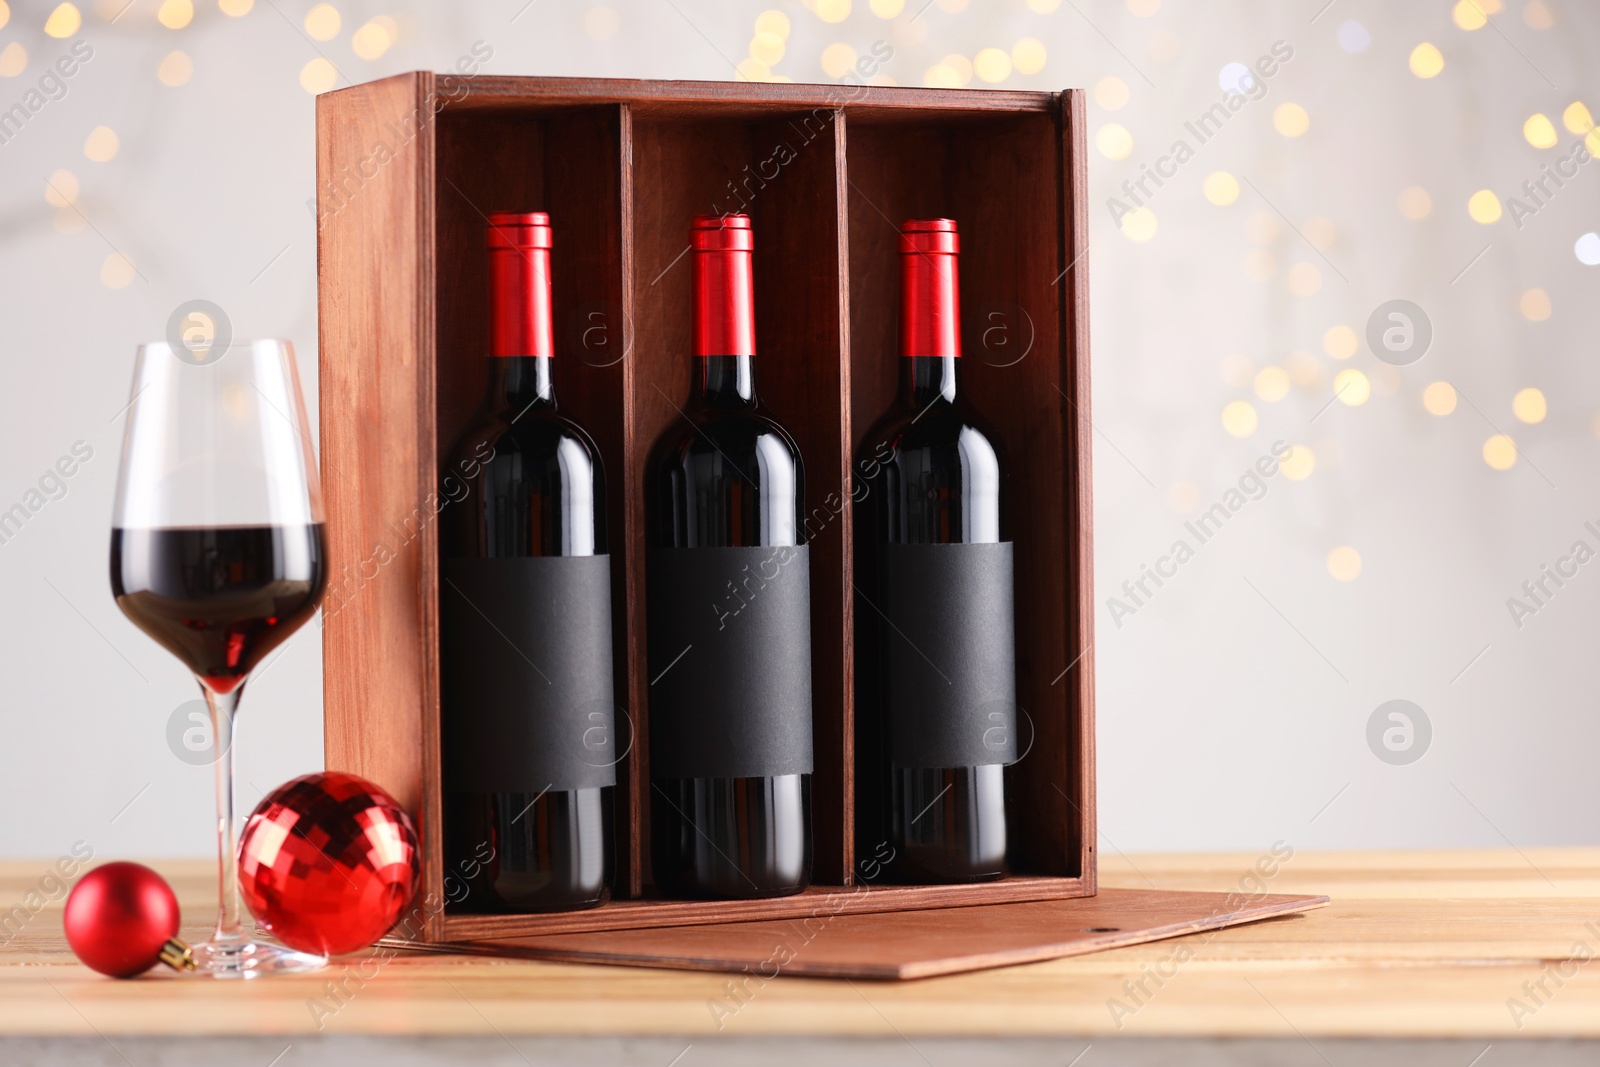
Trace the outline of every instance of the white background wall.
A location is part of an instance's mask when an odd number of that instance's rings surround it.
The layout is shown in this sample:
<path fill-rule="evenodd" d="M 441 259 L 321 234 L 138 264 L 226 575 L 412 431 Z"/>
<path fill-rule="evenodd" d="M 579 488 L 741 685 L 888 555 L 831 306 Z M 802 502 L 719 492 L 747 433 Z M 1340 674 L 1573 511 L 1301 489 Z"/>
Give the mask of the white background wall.
<path fill-rule="evenodd" d="M 769 0 L 792 22 L 775 75 L 821 81 L 826 46 L 893 44 L 884 75 L 905 86 L 966 74 L 960 58 L 1031 37 L 1045 46 L 1042 70 L 1005 75 L 1001 87 L 1092 87 L 1091 138 L 1112 122 L 1132 133 L 1132 152 L 1091 162 L 1096 510 L 1101 847 L 1107 850 L 1261 848 L 1281 837 L 1302 848 L 1598 843 L 1594 687 L 1600 564 L 1587 566 L 1519 629 L 1505 602 L 1580 537 L 1599 550 L 1597 480 L 1596 269 L 1579 262 L 1574 242 L 1600 225 L 1600 164 L 1590 164 L 1531 219 L 1480 224 L 1466 210 L 1475 189 L 1509 195 L 1575 141 L 1560 116 L 1575 99 L 1600 113 L 1600 14 L 1591 3 L 1478 0 L 1491 25 L 1460 29 L 1447 2 L 1078 0 L 912 0 L 900 2 L 835 0 Z M 293 338 L 314 404 L 316 335 L 312 98 L 301 79 L 344 85 L 414 68 L 447 69 L 478 40 L 494 48 L 487 73 L 726 79 L 749 53 L 762 3 L 743 0 L 520 0 L 443 4 L 338 0 L 342 27 L 325 43 L 306 33 L 310 0 L 260 0 L 238 18 L 203 0 L 182 28 L 163 27 L 155 0 L 82 0 L 82 26 L 62 41 L 43 32 L 51 4 L 16 0 L 0 33 L 0 110 L 18 101 L 77 39 L 94 55 L 0 152 L 0 359 L 0 508 L 9 507 L 80 439 L 94 457 L 0 552 L 0 856 L 55 856 L 83 838 L 102 856 L 206 855 L 212 848 L 210 769 L 178 760 L 165 739 L 170 714 L 196 694 L 179 665 L 123 618 L 109 595 L 108 521 L 134 345 L 160 336 L 173 307 L 200 296 L 224 306 L 238 336 Z M 320 645 L 308 627 L 249 689 L 241 718 L 242 801 L 321 764 Z M 1294 56 L 1154 198 L 1155 235 L 1138 242 L 1117 228 L 1105 203 L 1217 99 L 1224 65 L 1252 62 L 1282 40 Z M 1134 615 L 1115 622 L 1104 600 L 1156 558 L 1278 438 L 1309 449 L 1315 470 L 1298 481 L 1278 476 Z M 1344 361 L 1324 353 L 1324 334 L 1342 324 L 1360 336 L 1374 307 L 1399 296 L 1424 306 L 1436 337 L 1420 363 L 1390 369 L 1365 347 Z M 1404 767 L 1381 762 L 1365 739 L 1369 716 L 1391 698 L 1415 701 L 1433 724 L 1427 755 Z M 375 60 L 353 51 L 354 32 L 377 15 L 399 34 Z M 1271 403 L 1254 394 L 1250 376 L 1272 365 L 1294 372 L 1288 395 Z M 1373 392 L 1360 406 L 1333 401 L 1335 372 L 1358 368 Z M 1202 185 L 1214 170 L 1232 173 L 1243 191 L 1229 206 L 1208 204 Z M 1446 417 L 1424 411 L 1422 389 L 1442 379 L 1463 398 Z M 1427 80 L 1408 71 L 1408 55 L 1426 40 L 1444 56 L 1443 72 Z M 1243 439 L 1224 430 L 1224 405 L 1250 402 L 1260 425 Z M 1481 449 L 1500 430 L 1519 450 L 1510 470 L 1490 469 Z M 1522 127 L 1537 112 L 1553 120 L 1562 148 L 1533 148 Z M 1538 387 L 1549 413 L 1535 425 L 1514 417 L 1513 394 Z M 1310 128 L 1293 138 L 1274 129 L 1278 107 L 1303 107 Z M 96 163 L 84 150 L 99 125 L 118 135 L 115 157 Z M 162 85 L 157 71 L 178 50 L 193 63 L 185 85 Z M 1331 574 L 1329 553 L 1344 545 L 1360 554 L 1353 581 Z M 1398 198 L 1411 185 L 1428 192 L 1431 213 L 1407 219 Z M 1549 317 L 1534 322 L 1519 309 L 1534 288 L 1548 295 Z M 53 179 L 74 205 L 47 203 L 47 180 Z"/>

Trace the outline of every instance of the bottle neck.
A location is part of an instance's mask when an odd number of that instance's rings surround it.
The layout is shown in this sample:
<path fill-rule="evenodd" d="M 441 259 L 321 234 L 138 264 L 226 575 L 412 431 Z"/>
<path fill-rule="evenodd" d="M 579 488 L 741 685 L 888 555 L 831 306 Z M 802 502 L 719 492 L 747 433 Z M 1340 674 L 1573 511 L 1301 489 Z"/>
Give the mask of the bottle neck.
<path fill-rule="evenodd" d="M 901 250 L 901 318 L 900 341 L 902 399 L 920 409 L 939 401 L 954 403 L 956 396 L 956 367 L 960 354 L 958 269 L 953 235 L 917 233 Z"/>
<path fill-rule="evenodd" d="M 903 357 L 900 361 L 900 394 L 902 403 L 919 411 L 937 403 L 954 404 L 957 394 L 957 356 Z"/>
<path fill-rule="evenodd" d="M 488 359 L 488 401 L 491 408 L 514 409 L 517 415 L 532 404 L 554 407 L 555 399 L 551 375 L 552 358 L 547 356 L 507 356 Z"/>
<path fill-rule="evenodd" d="M 489 254 L 489 372 L 488 395 L 491 406 L 516 409 L 519 413 L 531 404 L 554 404 L 550 365 L 553 357 L 550 249 L 513 241 L 509 246 L 491 247 Z"/>
<path fill-rule="evenodd" d="M 710 241 L 713 247 L 696 247 L 693 257 L 693 351 L 697 364 L 696 400 L 706 405 L 721 408 L 750 408 L 756 405 L 754 374 L 755 335 L 753 307 L 752 253 L 746 240 Z"/>
<path fill-rule="evenodd" d="M 758 405 L 755 393 L 753 355 L 732 356 L 704 356 L 696 358 L 697 370 L 694 401 L 706 406 L 725 409 L 750 409 Z"/>

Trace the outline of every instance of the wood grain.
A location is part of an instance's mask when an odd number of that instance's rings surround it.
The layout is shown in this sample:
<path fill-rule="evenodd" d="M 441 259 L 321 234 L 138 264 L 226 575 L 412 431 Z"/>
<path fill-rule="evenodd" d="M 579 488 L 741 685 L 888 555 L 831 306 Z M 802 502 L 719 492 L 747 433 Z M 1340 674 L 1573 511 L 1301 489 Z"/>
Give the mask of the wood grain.
<path fill-rule="evenodd" d="M 1087 344 L 1065 344 L 1061 276 L 1067 224 L 1060 143 L 1067 134 L 1049 114 L 997 115 L 982 121 L 915 113 L 894 124 L 886 120 L 849 126 L 851 387 L 855 455 L 871 450 L 870 425 L 892 405 L 898 383 L 898 225 L 907 218 L 950 217 L 960 226 L 963 337 L 962 388 L 988 421 L 1008 471 L 1003 505 L 1016 556 L 1017 681 L 1021 758 L 1007 771 L 1007 810 L 1012 866 L 1022 873 L 1078 877 L 1092 871 L 1092 805 L 1083 805 L 1092 789 L 1092 691 L 1062 684 L 1074 657 L 1071 616 L 1084 595 L 1077 581 L 1089 573 L 1086 538 L 1073 525 L 1072 499 L 1087 492 L 1089 455 L 1069 449 L 1069 362 L 1087 358 Z M 877 765 L 869 724 L 858 723 L 858 775 Z"/>
<path fill-rule="evenodd" d="M 484 401 L 488 323 L 485 233 L 489 213 L 499 210 L 547 211 L 553 219 L 552 289 L 556 363 L 551 373 L 559 410 L 589 431 L 599 449 L 606 481 L 605 514 L 623 517 L 636 489 L 626 476 L 624 362 L 631 335 L 623 300 L 622 189 L 626 154 L 619 106 L 484 112 L 443 110 L 437 121 L 435 286 L 439 344 L 436 362 L 436 442 L 448 450 Z M 640 793 L 627 714 L 633 703 L 629 680 L 637 674 L 630 660 L 626 602 L 630 565 L 616 519 L 609 521 L 607 550 L 612 556 L 614 689 L 618 705 L 618 752 L 623 752 L 614 799 L 621 826 L 628 827 Z M 641 873 L 636 834 L 622 834 L 616 876 L 624 896 L 637 895 Z M 424 589 L 425 600 L 438 592 Z"/>
<path fill-rule="evenodd" d="M 690 378 L 687 228 L 691 214 L 744 209 L 755 221 L 759 392 L 799 441 L 808 473 L 807 511 L 813 518 L 813 624 L 816 766 L 813 782 L 815 877 L 820 892 L 852 882 L 859 734 L 854 721 L 849 508 L 829 508 L 848 497 L 850 459 L 868 425 L 895 391 L 895 220 L 949 214 L 963 223 L 968 388 L 998 424 L 1013 465 L 1013 536 L 1019 546 L 1019 700 L 1034 722 L 1029 754 L 1008 773 L 1016 877 L 996 885 L 871 889 L 871 910 L 1087 895 L 1094 891 L 1093 731 L 1091 629 L 1086 270 L 1067 253 L 1086 245 L 1082 95 L 840 86 L 481 77 L 450 83 L 417 73 L 325 94 L 318 101 L 324 476 L 335 570 L 359 567 L 379 539 L 396 539 L 393 556 L 330 621 L 325 643 L 327 764 L 380 782 L 419 816 L 428 895 L 443 896 L 437 641 L 437 537 L 428 510 L 445 449 L 482 398 L 484 333 L 482 223 L 492 209 L 550 210 L 554 224 L 560 402 L 596 437 L 607 470 L 618 700 L 629 723 L 617 793 L 618 901 L 590 912 L 549 916 L 434 916 L 421 932 L 429 940 L 805 915 L 809 899 L 708 905 L 650 899 L 642 470 L 651 444 L 680 413 Z M 982 358 L 986 342 L 1001 334 L 1028 346 L 1024 359 Z M 394 141 L 392 158 L 365 177 L 375 142 Z M 362 176 L 348 198 L 336 183 L 353 169 Z"/>
<path fill-rule="evenodd" d="M 1042 901 L 858 915 L 837 913 L 826 903 L 802 919 L 547 936 L 475 943 L 473 948 L 519 958 L 743 973 L 769 977 L 784 975 L 885 980 L 918 979 L 1067 957 L 1311 910 L 1327 905 L 1328 897 L 1258 894 L 1110 889 L 1093 898 Z"/>
<path fill-rule="evenodd" d="M 956 886 L 816 885 L 789 897 L 746 900 L 708 901 L 652 898 L 613 902 L 601 909 L 537 916 L 538 933 L 594 932 L 662 926 L 681 927 L 787 918 L 801 919 L 817 914 L 869 914 L 911 909 L 998 904 L 1085 896 L 1080 879 L 1018 876 L 991 882 Z M 478 941 L 514 937 L 528 933 L 529 917 L 514 915 L 447 915 L 442 936 L 448 941 Z"/>
<path fill-rule="evenodd" d="M 73 960 L 61 936 L 59 901 L 8 927 L 0 958 L 0 1033 L 122 1036 L 275 1033 L 298 1043 L 300 1035 L 683 1035 L 682 1044 L 719 1035 L 807 1035 L 920 1040 L 938 1035 L 1071 1037 L 1077 1040 L 1056 1062 L 1065 1063 L 1099 1036 L 1269 1037 L 1292 1042 L 1304 1064 L 1323 1063 L 1307 1039 L 1338 1063 L 1357 1063 L 1323 1044 L 1331 1036 L 1443 1037 L 1481 1034 L 1479 1049 L 1451 1062 L 1464 1066 L 1489 1041 L 1497 1046 L 1479 1065 L 1522 1062 L 1504 1039 L 1600 1037 L 1600 971 L 1593 962 L 1573 969 L 1559 987 L 1544 976 L 1572 957 L 1576 943 L 1600 950 L 1592 925 L 1600 916 L 1600 848 L 1531 848 L 1443 852 L 1295 853 L 1264 884 L 1270 894 L 1328 894 L 1333 903 L 1308 914 L 998 970 L 882 985 L 784 976 L 758 985 L 733 1017 L 714 1017 L 708 1005 L 727 1002 L 729 974 L 401 953 L 392 957 L 348 956 L 322 974 L 241 984 L 183 980 L 163 973 L 124 983 L 93 974 Z M 1256 854 L 1119 855 L 1108 852 L 1101 861 L 1103 887 L 1232 892 L 1260 860 Z M 173 881 L 186 917 L 184 936 L 202 937 L 215 905 L 212 861 L 154 862 Z M 19 905 L 55 861 L 0 863 L 0 904 Z M 1154 969 L 1171 976 L 1129 1016 L 1113 1018 L 1107 1002 L 1131 1003 L 1125 986 Z M 1506 1004 L 1542 978 L 1553 992 L 1519 1029 Z M 328 982 L 343 983 L 342 1005 L 326 1001 Z M 312 1000 L 338 1009 L 318 1022 Z M 123 1062 L 101 1044 L 107 1062 Z"/>
<path fill-rule="evenodd" d="M 1089 270 L 1088 165 L 1086 91 L 1077 88 L 1059 94 L 1058 126 L 1061 150 L 1060 193 L 1065 217 L 1055 287 L 1060 288 L 1063 394 L 1062 428 L 1071 480 L 1065 499 L 1071 596 L 1067 603 L 1066 668 L 1050 683 L 1067 689 L 1072 713 L 1066 742 L 1069 777 L 1057 790 L 1065 804 L 1046 794 L 1042 802 L 1051 805 L 1069 829 L 1068 851 L 1079 856 L 1079 870 L 1091 895 L 1096 890 L 1097 800 L 1095 753 L 1093 487 Z"/>
<path fill-rule="evenodd" d="M 841 497 L 847 457 L 843 443 L 847 416 L 840 392 L 843 351 L 839 211 L 839 160 L 843 135 L 831 112 L 775 114 L 756 124 L 739 119 L 686 121 L 634 116 L 635 249 L 642 267 L 634 276 L 642 351 L 636 362 L 635 469 L 642 469 L 650 445 L 682 418 L 694 370 L 690 353 L 691 265 L 686 254 L 689 220 L 696 214 L 739 212 L 750 214 L 755 235 L 756 388 L 764 407 L 796 437 L 806 475 L 805 513 L 812 546 L 813 708 L 816 761 L 812 784 L 815 879 L 822 884 L 841 884 L 850 867 L 844 826 L 850 809 L 845 774 L 849 710 L 844 586 L 845 526 L 824 503 Z M 643 496 L 633 499 L 641 566 Z M 804 265 L 806 284 L 796 284 L 796 265 Z M 647 706 L 640 737 L 649 727 Z"/>
<path fill-rule="evenodd" d="M 742 117 L 755 120 L 771 116 L 775 110 L 792 112 L 845 105 L 862 114 L 891 113 L 906 109 L 983 113 L 1024 112 L 1053 113 L 1055 106 L 1051 93 L 1026 91 L 925 89 L 836 83 L 818 84 L 757 83 L 741 81 L 654 81 L 553 77 L 478 76 L 470 79 L 470 91 L 449 106 L 469 110 L 517 109 L 528 106 L 568 106 L 601 103 L 629 103 L 637 112 L 681 119 L 688 117 Z"/>
<path fill-rule="evenodd" d="M 1008 841 L 1016 841 L 1010 858 L 1015 869 L 1042 874 L 1081 876 L 1085 859 L 1073 846 L 1079 813 L 1068 806 L 1064 792 L 1083 788 L 1081 769 L 1073 763 L 1073 740 L 1092 710 L 1060 683 L 1073 655 L 1068 649 L 1069 606 L 1075 602 L 1074 582 L 1084 572 L 1067 507 L 1087 469 L 1070 466 L 1064 396 L 1071 352 L 1060 333 L 1059 244 L 1064 229 L 1056 120 L 1050 116 L 1015 116 L 960 132 L 951 142 L 949 167 L 953 210 L 966 221 L 963 237 L 963 362 L 965 391 L 994 427 L 1009 471 L 1005 508 L 1014 548 L 1017 579 L 1016 655 L 1019 744 L 1028 746 L 1008 772 Z"/>
<path fill-rule="evenodd" d="M 622 469 L 619 479 L 624 496 L 612 514 L 613 534 L 620 525 L 621 541 L 614 549 L 622 564 L 622 612 L 613 616 L 623 631 L 616 635 L 624 651 L 617 659 L 626 669 L 626 706 L 628 758 L 624 766 L 628 786 L 615 808 L 616 850 L 627 877 L 617 882 L 616 897 L 635 900 L 643 894 L 648 870 L 646 845 L 649 785 L 644 711 L 648 686 L 646 650 L 639 637 L 645 625 L 644 600 L 636 592 L 644 587 L 644 516 L 637 504 L 644 492 L 642 456 L 650 441 L 640 439 L 634 413 L 637 409 L 639 382 L 637 354 L 640 341 L 637 328 L 635 286 L 637 275 L 633 116 L 631 107 L 623 103 L 619 109 L 619 215 L 622 370 Z"/>
<path fill-rule="evenodd" d="M 317 99 L 319 354 L 321 460 L 332 578 L 323 609 L 325 758 L 328 768 L 350 771 L 381 785 L 415 816 L 426 841 L 440 839 L 436 629 L 426 589 L 435 582 L 429 495 L 434 489 L 435 436 L 432 196 L 435 130 L 425 101 L 432 75 L 401 75 Z M 434 894 L 442 890 L 442 856 L 432 847 L 425 852 L 425 888 Z M 375 164 L 375 144 L 390 150 L 387 162 Z"/>

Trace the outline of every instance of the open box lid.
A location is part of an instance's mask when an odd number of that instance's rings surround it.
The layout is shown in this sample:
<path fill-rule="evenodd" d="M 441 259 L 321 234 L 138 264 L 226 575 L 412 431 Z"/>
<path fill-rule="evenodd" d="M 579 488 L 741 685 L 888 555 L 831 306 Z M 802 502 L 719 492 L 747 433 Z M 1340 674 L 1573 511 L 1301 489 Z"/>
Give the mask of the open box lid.
<path fill-rule="evenodd" d="M 916 979 L 1079 955 L 1313 910 L 1328 904 L 1329 897 L 1103 888 L 1094 897 L 862 914 L 841 914 L 822 906 L 805 918 L 558 934 L 427 946 L 426 950 L 554 961 L 744 973 L 768 979 L 780 975 L 888 980 Z M 412 949 L 424 947 L 410 941 L 385 941 L 390 945 Z"/>

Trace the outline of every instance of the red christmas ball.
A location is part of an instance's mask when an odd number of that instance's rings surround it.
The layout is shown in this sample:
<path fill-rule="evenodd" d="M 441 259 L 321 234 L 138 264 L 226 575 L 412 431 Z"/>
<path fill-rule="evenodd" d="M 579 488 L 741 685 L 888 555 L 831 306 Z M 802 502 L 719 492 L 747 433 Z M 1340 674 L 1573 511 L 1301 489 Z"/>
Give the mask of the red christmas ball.
<path fill-rule="evenodd" d="M 179 905 L 172 889 L 160 875 L 146 866 L 129 862 L 112 862 L 84 874 L 66 900 L 63 919 L 64 930 L 69 945 L 81 961 L 99 973 L 126 979 L 143 973 L 160 960 L 166 944 L 177 935 L 180 923 Z"/>
<path fill-rule="evenodd" d="M 289 947 L 306 952 L 331 956 L 360 950 L 382 937 L 395 923 L 415 893 L 421 869 L 416 834 L 411 817 L 382 789 L 356 776 L 338 772 L 323 772 L 296 778 L 268 794 L 251 815 L 240 840 L 239 878 L 245 904 L 261 925 Z"/>

